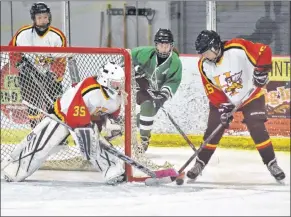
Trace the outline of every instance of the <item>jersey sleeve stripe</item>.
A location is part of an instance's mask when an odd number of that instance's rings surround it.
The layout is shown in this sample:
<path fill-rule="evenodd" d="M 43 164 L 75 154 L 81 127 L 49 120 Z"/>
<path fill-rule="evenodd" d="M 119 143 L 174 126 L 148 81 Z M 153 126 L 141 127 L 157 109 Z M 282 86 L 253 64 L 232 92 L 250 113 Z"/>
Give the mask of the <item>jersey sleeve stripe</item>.
<path fill-rule="evenodd" d="M 228 50 L 234 48 L 236 48 L 244 50 L 248 58 L 254 67 L 255 65 L 256 67 L 257 62 L 255 58 L 249 53 L 245 46 L 242 45 L 238 43 L 231 43 L 227 45 L 224 48 L 224 50 Z"/>
<path fill-rule="evenodd" d="M 67 46 L 66 42 L 66 38 L 64 34 L 59 30 L 53 27 L 50 27 L 50 31 L 51 31 L 57 34 L 61 39 L 62 43 L 62 47 L 66 47 Z"/>
<path fill-rule="evenodd" d="M 168 94 L 168 98 L 172 98 L 173 96 L 172 90 L 171 87 L 167 86 L 162 86 L 161 91 L 166 91 Z"/>
<path fill-rule="evenodd" d="M 105 89 L 101 87 L 101 90 L 103 95 L 106 100 L 108 100 L 110 98 L 108 94 Z"/>
<path fill-rule="evenodd" d="M 13 38 L 12 42 L 12 46 L 17 46 L 16 42 L 17 40 L 18 35 L 25 30 L 33 28 L 32 27 L 32 25 L 27 25 L 29 26 L 25 26 L 21 28 L 20 28 Z"/>
<path fill-rule="evenodd" d="M 60 100 L 59 98 L 54 104 L 54 112 L 58 118 L 64 122 L 65 120 L 65 114 L 61 111 Z"/>
<path fill-rule="evenodd" d="M 100 84 L 94 84 L 90 85 L 86 87 L 81 90 L 81 95 L 84 96 L 88 93 L 93 90 L 100 89 Z"/>

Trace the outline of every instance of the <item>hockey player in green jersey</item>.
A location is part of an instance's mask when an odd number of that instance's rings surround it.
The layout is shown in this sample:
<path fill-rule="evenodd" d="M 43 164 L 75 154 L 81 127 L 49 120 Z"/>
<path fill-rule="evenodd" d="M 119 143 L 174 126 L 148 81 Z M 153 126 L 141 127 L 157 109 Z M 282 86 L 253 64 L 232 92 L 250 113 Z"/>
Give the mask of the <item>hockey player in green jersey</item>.
<path fill-rule="evenodd" d="M 154 41 L 156 46 L 139 47 L 132 49 L 132 58 L 135 69 L 135 73 L 137 85 L 137 104 L 140 105 L 140 112 L 137 116 L 137 120 L 141 138 L 141 143 L 145 151 L 147 150 L 151 136 L 151 132 L 156 114 L 163 104 L 175 94 L 180 84 L 182 76 L 182 64 L 179 58 L 178 52 L 173 51 L 173 46 L 174 40 L 172 32 L 168 29 L 159 29 L 155 35 Z"/>

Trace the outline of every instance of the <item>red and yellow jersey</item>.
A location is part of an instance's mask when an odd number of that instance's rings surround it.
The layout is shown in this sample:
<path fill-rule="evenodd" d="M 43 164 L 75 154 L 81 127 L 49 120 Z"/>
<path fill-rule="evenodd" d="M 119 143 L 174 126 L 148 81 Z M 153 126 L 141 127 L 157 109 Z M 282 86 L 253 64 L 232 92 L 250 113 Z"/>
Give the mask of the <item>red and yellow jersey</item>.
<path fill-rule="evenodd" d="M 86 126 L 90 123 L 91 115 L 115 114 L 119 111 L 121 103 L 121 98 L 118 94 L 116 97 L 109 97 L 107 90 L 103 87 L 97 82 L 95 77 L 88 77 L 79 83 L 75 86 L 70 88 L 63 94 L 61 98 L 57 99 L 54 105 L 54 110 L 56 115 L 63 121 L 73 128 Z"/>
<path fill-rule="evenodd" d="M 38 35 L 32 25 L 27 25 L 19 29 L 10 41 L 9 46 L 36 46 L 59 47 L 67 47 L 67 41 L 65 36 L 62 31 L 57 28 L 50 26 L 46 32 L 41 36 Z M 40 62 L 49 64 L 50 69 L 48 70 L 56 74 L 58 80 L 61 81 L 63 78 L 65 71 L 66 63 L 65 58 L 55 57 L 51 54 L 47 55 L 43 54 L 41 55 L 31 54 L 25 56 L 36 68 L 39 72 L 43 67 L 38 63 Z M 10 55 L 10 61 L 14 66 L 22 60 L 22 54 L 17 54 L 13 53 L 15 54 Z"/>
<path fill-rule="evenodd" d="M 217 63 L 211 62 L 204 58 L 199 60 L 198 65 L 205 91 L 211 103 L 217 107 L 222 103 L 230 102 L 236 105 L 254 85 L 253 84 L 253 73 L 255 69 L 259 71 L 271 70 L 272 64 L 272 52 L 269 46 L 262 44 L 236 38 L 224 43 L 223 51 L 223 55 Z M 260 97 L 263 93 L 260 88 L 256 88 L 255 92 L 245 101 L 244 105 L 256 98 Z"/>

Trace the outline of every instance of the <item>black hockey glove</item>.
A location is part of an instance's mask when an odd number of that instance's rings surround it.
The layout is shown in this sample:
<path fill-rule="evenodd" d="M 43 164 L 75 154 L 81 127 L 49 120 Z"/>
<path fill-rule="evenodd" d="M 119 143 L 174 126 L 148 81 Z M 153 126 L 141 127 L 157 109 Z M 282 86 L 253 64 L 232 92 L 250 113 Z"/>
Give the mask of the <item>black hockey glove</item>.
<path fill-rule="evenodd" d="M 137 65 L 134 67 L 135 71 L 135 78 L 137 86 L 138 87 L 136 87 L 138 91 L 141 90 L 147 90 L 149 87 L 149 83 L 146 77 L 145 78 L 145 73 L 142 69 L 140 65 Z"/>
<path fill-rule="evenodd" d="M 144 102 L 148 100 L 152 100 L 152 98 L 147 91 L 148 90 L 140 90 L 138 91 L 137 92 L 136 101 L 138 105 L 140 105 Z"/>
<path fill-rule="evenodd" d="M 144 77 L 140 78 L 136 78 L 136 89 L 139 90 L 145 90 L 149 89 L 149 84 L 148 80 Z"/>
<path fill-rule="evenodd" d="M 149 84 L 148 80 L 144 77 L 139 77 L 141 78 L 136 78 L 136 84 L 137 94 L 136 101 L 138 105 L 141 105 L 144 101 L 149 100 L 153 99 L 152 98 L 147 91 L 149 88 Z"/>
<path fill-rule="evenodd" d="M 145 73 L 143 69 L 140 65 L 136 65 L 134 68 L 135 72 L 135 77 L 136 79 L 145 77 Z"/>
<path fill-rule="evenodd" d="M 167 92 L 163 91 L 154 91 L 150 89 L 147 90 L 148 93 L 151 97 L 154 104 L 154 106 L 159 108 L 163 106 L 163 105 L 167 100 L 169 96 Z"/>
<path fill-rule="evenodd" d="M 255 70 L 253 74 L 253 82 L 256 87 L 262 87 L 269 83 L 268 71 L 259 71 Z"/>
<path fill-rule="evenodd" d="M 220 120 L 222 125 L 226 128 L 228 128 L 230 123 L 233 119 L 233 116 L 230 116 L 230 112 L 234 109 L 235 106 L 233 104 L 229 103 L 222 103 L 219 107 L 218 112 L 219 110 L 220 116 Z"/>

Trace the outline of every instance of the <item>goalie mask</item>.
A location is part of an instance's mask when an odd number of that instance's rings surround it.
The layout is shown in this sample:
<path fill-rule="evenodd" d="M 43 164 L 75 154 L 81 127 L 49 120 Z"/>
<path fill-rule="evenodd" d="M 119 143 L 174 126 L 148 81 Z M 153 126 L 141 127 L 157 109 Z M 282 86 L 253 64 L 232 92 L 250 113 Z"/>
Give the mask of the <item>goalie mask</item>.
<path fill-rule="evenodd" d="M 33 4 L 30 10 L 31 19 L 33 20 L 33 24 L 35 28 L 41 32 L 45 32 L 47 30 L 51 23 L 52 18 L 51 14 L 50 9 L 46 4 L 42 2 L 38 2 Z M 45 14 L 45 12 L 48 16 L 48 21 L 47 23 L 37 24 L 36 17 L 37 14 Z"/>
<path fill-rule="evenodd" d="M 162 29 L 160 28 L 155 35 L 155 39 L 154 40 L 156 48 L 156 52 L 158 56 L 162 58 L 166 58 L 169 57 L 173 49 L 173 45 L 174 41 L 172 32 L 168 29 Z"/>
<path fill-rule="evenodd" d="M 118 65 L 113 62 L 109 62 L 101 68 L 97 77 L 97 82 L 108 90 L 108 95 L 109 93 L 110 97 L 115 98 L 116 95 L 120 94 L 125 93 L 124 90 L 125 74 L 123 69 Z"/>

